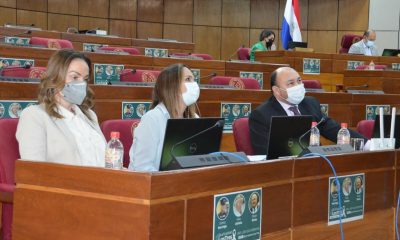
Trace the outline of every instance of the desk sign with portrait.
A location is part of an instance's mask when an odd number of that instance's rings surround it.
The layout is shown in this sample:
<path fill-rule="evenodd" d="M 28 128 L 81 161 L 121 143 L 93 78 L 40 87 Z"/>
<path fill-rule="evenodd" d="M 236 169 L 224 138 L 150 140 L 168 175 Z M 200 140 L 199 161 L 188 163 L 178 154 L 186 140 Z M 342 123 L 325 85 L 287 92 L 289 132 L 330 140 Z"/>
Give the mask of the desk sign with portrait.
<path fill-rule="evenodd" d="M 233 130 L 232 125 L 235 120 L 241 118 L 245 117 L 249 117 L 249 116 L 251 112 L 251 103 L 230 103 L 222 102 L 221 105 L 221 117 L 224 118 L 225 122 L 224 127 L 224 132 L 227 133 L 231 133 Z"/>
<path fill-rule="evenodd" d="M 364 65 L 364 61 L 347 61 L 347 70 L 356 70 L 358 66 L 360 66 Z"/>
<path fill-rule="evenodd" d="M 303 58 L 303 74 L 320 74 L 320 59 L 310 58 Z"/>
<path fill-rule="evenodd" d="M 96 52 L 97 49 L 104 46 L 109 46 L 107 45 L 100 44 L 90 43 L 83 43 L 83 51 L 86 52 Z"/>
<path fill-rule="evenodd" d="M 140 119 L 150 108 L 150 102 L 122 102 L 122 119 Z"/>
<path fill-rule="evenodd" d="M 322 113 L 326 116 L 328 116 L 329 110 L 329 104 L 320 104 L 320 108 Z"/>
<path fill-rule="evenodd" d="M 168 49 L 154 48 L 145 48 L 145 56 L 154 57 L 168 57 Z"/>
<path fill-rule="evenodd" d="M 261 89 L 263 89 L 263 72 L 242 72 L 241 70 L 240 75 L 240 77 L 243 78 L 252 78 L 258 81 L 259 84 Z"/>
<path fill-rule="evenodd" d="M 32 105 L 36 105 L 38 101 L 34 100 L 26 101 L 27 100 L 22 101 L 16 100 L 0 100 L 0 119 L 11 118 L 19 118 L 22 111 L 24 109 Z"/>
<path fill-rule="evenodd" d="M 392 63 L 392 70 L 399 71 L 400 71 L 400 63 Z"/>
<path fill-rule="evenodd" d="M 387 114 L 391 114 L 390 109 L 390 105 L 366 105 L 366 120 L 375 120 L 375 118 L 378 114 L 379 116 L 379 110 L 382 106 L 383 109 L 383 113 L 386 115 Z"/>
<path fill-rule="evenodd" d="M 30 66 L 34 66 L 34 62 L 36 62 L 32 59 L 26 59 L 8 58 L 0 57 L 0 69 L 4 68 L 5 67 L 21 67 Z"/>
<path fill-rule="evenodd" d="M 94 84 L 99 85 L 106 85 L 111 82 L 119 81 L 120 79 L 120 74 L 124 68 L 124 65 L 105 64 L 101 64 L 95 63 L 94 66 Z"/>
<path fill-rule="evenodd" d="M 29 46 L 30 38 L 16 37 L 5 37 L 5 43 L 8 44 L 18 46 Z"/>
<path fill-rule="evenodd" d="M 342 209 L 340 212 L 339 209 L 338 187 L 334 177 L 329 177 L 328 206 L 328 225 L 333 225 L 339 223 L 339 211 L 341 215 L 342 222 L 348 222 L 356 220 L 363 219 L 364 214 L 365 196 L 365 176 L 364 172 L 359 174 L 350 175 L 342 176 L 338 176 L 338 180 L 340 185 L 340 189 L 341 195 Z"/>
<path fill-rule="evenodd" d="M 218 240 L 222 239 L 227 240 L 241 239 L 246 240 L 255 240 L 261 239 L 262 202 L 262 189 L 260 188 L 228 193 L 218 195 L 214 195 L 213 226 L 213 240 Z"/>

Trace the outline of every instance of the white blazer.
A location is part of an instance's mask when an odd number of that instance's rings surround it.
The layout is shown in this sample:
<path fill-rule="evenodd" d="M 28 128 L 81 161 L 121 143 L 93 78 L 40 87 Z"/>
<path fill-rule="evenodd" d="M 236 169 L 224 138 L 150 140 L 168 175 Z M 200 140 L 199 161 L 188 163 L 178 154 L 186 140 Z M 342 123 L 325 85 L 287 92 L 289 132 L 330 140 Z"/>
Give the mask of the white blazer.
<path fill-rule="evenodd" d="M 19 121 L 16 133 L 16 137 L 18 141 L 21 159 L 32 161 L 42 161 L 81 166 L 85 166 L 80 156 L 76 142 L 74 137 L 63 120 L 48 116 L 44 104 L 41 104 L 28 107 L 22 111 Z M 90 112 L 93 122 L 87 119 L 87 123 L 103 136 L 99 126 L 96 114 L 90 110 Z"/>

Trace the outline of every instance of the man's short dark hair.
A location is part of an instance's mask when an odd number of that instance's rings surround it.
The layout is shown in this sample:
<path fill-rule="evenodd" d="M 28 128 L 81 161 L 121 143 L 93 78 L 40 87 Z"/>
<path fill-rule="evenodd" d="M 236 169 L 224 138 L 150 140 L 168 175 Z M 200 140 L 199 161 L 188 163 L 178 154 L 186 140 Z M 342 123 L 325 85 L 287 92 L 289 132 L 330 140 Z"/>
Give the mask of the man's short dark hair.
<path fill-rule="evenodd" d="M 276 81 L 278 73 L 277 74 L 277 70 L 276 70 L 272 72 L 270 76 L 270 81 L 271 89 L 272 91 L 272 87 L 275 86 L 276 86 L 276 82 L 278 81 Z"/>

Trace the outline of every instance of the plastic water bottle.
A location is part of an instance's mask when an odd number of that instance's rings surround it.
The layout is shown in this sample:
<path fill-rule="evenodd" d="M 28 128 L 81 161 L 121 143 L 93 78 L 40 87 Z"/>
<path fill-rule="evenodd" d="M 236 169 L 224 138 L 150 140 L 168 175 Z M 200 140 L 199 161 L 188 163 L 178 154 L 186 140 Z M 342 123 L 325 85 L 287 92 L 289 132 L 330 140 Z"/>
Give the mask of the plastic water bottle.
<path fill-rule="evenodd" d="M 317 127 L 317 122 L 312 122 L 312 125 L 310 133 L 310 141 L 309 146 L 319 146 L 320 144 L 320 132 L 318 128 Z"/>
<path fill-rule="evenodd" d="M 105 161 L 105 167 L 107 168 L 118 169 L 122 169 L 124 152 L 123 146 L 120 140 L 119 141 L 120 133 L 118 132 L 111 132 L 111 139 L 108 143 L 106 148 Z"/>
<path fill-rule="evenodd" d="M 375 64 L 372 60 L 369 64 L 368 69 L 371 70 L 375 70 Z"/>
<path fill-rule="evenodd" d="M 337 138 L 337 144 L 340 145 L 350 144 L 350 133 L 348 129 L 347 128 L 347 123 L 341 123 L 341 128 L 338 133 Z"/>

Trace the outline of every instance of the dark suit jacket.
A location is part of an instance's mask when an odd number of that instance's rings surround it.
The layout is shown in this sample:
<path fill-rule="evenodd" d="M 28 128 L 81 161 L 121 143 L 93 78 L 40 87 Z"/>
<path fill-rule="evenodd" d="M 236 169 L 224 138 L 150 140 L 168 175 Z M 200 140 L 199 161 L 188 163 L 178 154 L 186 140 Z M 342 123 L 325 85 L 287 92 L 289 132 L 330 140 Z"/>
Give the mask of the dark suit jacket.
<path fill-rule="evenodd" d="M 274 116 L 287 116 L 286 112 L 276 98 L 273 95 L 272 97 L 252 111 L 249 118 L 249 124 L 251 141 L 255 155 L 266 155 L 269 142 L 269 137 L 271 117 Z M 319 102 L 314 97 L 306 96 L 302 102 L 297 106 L 302 115 L 310 115 L 313 117 L 313 121 L 319 122 L 324 116 L 326 120 L 318 126 L 321 135 L 330 140 L 336 143 L 337 139 L 337 134 L 341 126 L 335 121 L 324 115 L 321 111 Z M 365 137 L 349 129 L 351 137 L 363 138 L 367 141 Z"/>

